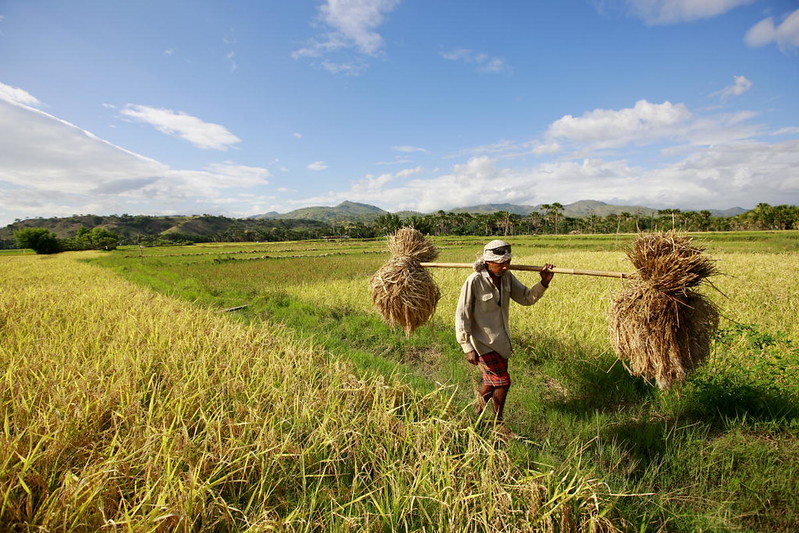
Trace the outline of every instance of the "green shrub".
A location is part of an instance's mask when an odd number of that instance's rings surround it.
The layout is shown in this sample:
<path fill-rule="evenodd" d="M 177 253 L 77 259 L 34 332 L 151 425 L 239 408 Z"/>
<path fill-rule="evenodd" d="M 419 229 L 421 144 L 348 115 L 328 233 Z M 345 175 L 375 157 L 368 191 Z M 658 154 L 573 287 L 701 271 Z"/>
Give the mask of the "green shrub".
<path fill-rule="evenodd" d="M 28 248 L 33 250 L 38 254 L 51 254 L 61 252 L 61 244 L 56 235 L 45 228 L 37 228 L 24 228 L 15 232 L 14 235 L 16 242 L 17 248 Z"/>

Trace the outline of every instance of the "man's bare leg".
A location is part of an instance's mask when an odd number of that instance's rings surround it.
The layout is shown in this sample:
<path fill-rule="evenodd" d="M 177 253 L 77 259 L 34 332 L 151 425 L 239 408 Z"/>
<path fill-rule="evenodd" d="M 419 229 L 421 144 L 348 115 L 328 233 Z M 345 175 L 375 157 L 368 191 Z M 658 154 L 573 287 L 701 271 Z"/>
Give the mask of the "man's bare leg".
<path fill-rule="evenodd" d="M 480 415 L 486 407 L 489 400 L 492 400 L 494 391 L 494 387 L 490 385 L 483 384 L 481 388 L 478 392 L 478 396 L 476 404 L 474 408 L 475 414 Z"/>
<path fill-rule="evenodd" d="M 506 397 L 509 387 L 504 386 L 502 387 L 497 387 L 493 388 L 493 392 L 491 397 L 493 402 L 497 422 L 502 421 L 505 401 Z"/>

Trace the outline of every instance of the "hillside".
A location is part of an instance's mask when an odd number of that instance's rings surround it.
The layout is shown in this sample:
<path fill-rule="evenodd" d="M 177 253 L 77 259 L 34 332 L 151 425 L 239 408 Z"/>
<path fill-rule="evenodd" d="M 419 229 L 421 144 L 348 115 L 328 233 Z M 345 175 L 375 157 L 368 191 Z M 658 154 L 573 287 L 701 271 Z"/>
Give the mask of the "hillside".
<path fill-rule="evenodd" d="M 318 206 L 299 209 L 285 213 L 272 212 L 241 219 L 207 215 L 175 216 L 113 215 L 109 216 L 89 215 L 76 215 L 69 217 L 38 218 L 18 221 L 0 229 L 0 247 L 12 247 L 14 231 L 28 227 L 43 227 L 53 232 L 61 239 L 73 237 L 80 228 L 103 228 L 118 234 L 126 244 L 149 240 L 164 239 L 203 242 L 211 241 L 274 240 L 318 238 L 335 232 L 333 226 L 371 224 L 379 217 L 390 212 L 368 204 L 345 201 L 334 207 Z M 628 213 L 634 216 L 657 216 L 659 210 L 640 206 L 614 205 L 596 201 L 586 200 L 564 205 L 561 215 L 565 218 L 607 217 L 612 214 Z M 525 216 L 533 212 L 546 213 L 544 205 L 530 206 L 503 203 L 499 204 L 484 204 L 454 209 L 449 212 L 482 214 L 504 212 Z M 726 210 L 709 210 L 713 217 L 731 217 L 746 211 L 740 207 Z M 425 216 L 425 212 L 401 211 L 394 214 L 404 220 L 412 216 Z"/>
<path fill-rule="evenodd" d="M 593 215 L 603 217 L 613 214 L 628 213 L 632 215 L 647 216 L 654 216 L 658 215 L 658 209 L 635 205 L 614 205 L 592 200 L 582 200 L 569 204 L 565 204 L 562 212 L 563 216 L 575 218 L 585 218 Z M 478 205 L 454 209 L 451 212 L 485 213 L 491 213 L 500 211 L 521 215 L 527 215 L 534 211 L 541 213 L 547 212 L 542 203 L 535 206 L 511 204 L 482 204 Z M 723 210 L 709 210 L 712 216 L 721 217 L 731 217 L 747 211 L 739 207 L 729 209 Z"/>
<path fill-rule="evenodd" d="M 55 233 L 58 238 L 63 239 L 74 236 L 79 229 L 100 227 L 116 233 L 126 243 L 159 239 L 195 241 L 200 242 L 230 240 L 284 240 L 288 237 L 304 238 L 317 237 L 330 233 L 330 227 L 325 223 L 314 220 L 289 220 L 279 219 L 269 220 L 239 219 L 208 215 L 182 216 L 77 215 L 70 217 L 39 218 L 19 221 L 0 229 L 0 245 L 12 243 L 14 232 L 25 227 L 43 227 Z"/>
<path fill-rule="evenodd" d="M 250 217 L 256 219 L 280 219 L 317 220 L 330 223 L 339 222 L 370 222 L 379 216 L 389 212 L 371 205 L 346 201 L 334 207 L 319 206 L 303 208 L 285 213 L 271 212 Z M 612 214 L 628 213 L 641 216 L 654 216 L 658 214 L 658 209 L 634 205 L 614 205 L 592 200 L 584 200 L 565 205 L 562 215 L 567 217 L 582 218 L 594 215 L 602 217 Z M 535 211 L 543 214 L 546 210 L 541 203 L 535 206 L 504 203 L 495 204 L 491 203 L 457 208 L 448 211 L 455 213 L 467 213 L 485 214 L 499 212 L 507 212 L 523 216 Z M 742 208 L 736 207 L 725 210 L 709 210 L 714 217 L 730 217 L 745 212 Z M 403 219 L 413 215 L 420 216 L 426 214 L 409 210 L 395 213 Z"/>
<path fill-rule="evenodd" d="M 387 214 L 388 212 L 371 205 L 347 201 L 345 201 L 334 207 L 316 206 L 302 208 L 282 214 L 273 212 L 253 216 L 252 219 L 280 219 L 303 220 L 315 220 L 328 223 L 347 222 L 369 222 L 381 215 Z"/>

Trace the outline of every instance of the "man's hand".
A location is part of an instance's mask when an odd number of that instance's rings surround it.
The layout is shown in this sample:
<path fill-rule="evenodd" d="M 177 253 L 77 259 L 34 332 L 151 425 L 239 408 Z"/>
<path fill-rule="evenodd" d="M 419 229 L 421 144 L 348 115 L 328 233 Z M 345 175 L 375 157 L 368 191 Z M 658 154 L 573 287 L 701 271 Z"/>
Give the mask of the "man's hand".
<path fill-rule="evenodd" d="M 541 284 L 546 288 L 548 288 L 550 282 L 554 276 L 554 272 L 551 272 L 551 269 L 556 267 L 553 265 L 548 263 L 543 266 L 541 272 L 540 270 Z"/>
<path fill-rule="evenodd" d="M 471 364 L 473 365 L 477 365 L 478 363 L 478 357 L 479 357 L 476 351 L 475 350 L 471 350 L 471 351 L 465 353 L 466 360 Z"/>

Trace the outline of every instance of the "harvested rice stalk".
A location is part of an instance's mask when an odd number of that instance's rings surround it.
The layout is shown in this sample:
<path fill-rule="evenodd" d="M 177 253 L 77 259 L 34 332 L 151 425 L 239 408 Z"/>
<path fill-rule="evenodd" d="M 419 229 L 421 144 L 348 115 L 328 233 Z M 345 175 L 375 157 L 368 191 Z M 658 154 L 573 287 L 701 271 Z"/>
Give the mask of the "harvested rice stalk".
<path fill-rule="evenodd" d="M 391 253 L 391 259 L 373 275 L 370 283 L 373 303 L 388 324 L 402 327 L 406 335 L 410 335 L 414 330 L 427 322 L 434 313 L 441 294 L 437 285 L 427 270 L 419 264 L 424 261 L 433 261 L 438 255 L 438 251 L 429 239 L 420 232 L 411 227 L 404 227 L 388 237 L 388 248 Z"/>
<path fill-rule="evenodd" d="M 614 297 L 609 311 L 611 340 L 618 358 L 629 363 L 628 368 L 631 373 L 655 381 L 661 389 L 667 389 L 685 379 L 687 373 L 699 366 L 709 355 L 711 343 L 718 327 L 719 315 L 716 305 L 697 290 L 718 272 L 715 264 L 690 237 L 672 232 L 639 235 L 626 254 L 636 270 L 633 274 L 569 269 L 552 269 L 557 273 L 612 277 L 631 280 Z M 441 296 L 439 289 L 425 267 L 458 267 L 471 268 L 471 264 L 449 263 L 429 263 L 439 255 L 432 242 L 415 229 L 405 227 L 388 237 L 388 247 L 393 257 L 371 278 L 372 299 L 376 308 L 390 325 L 401 326 L 408 335 L 430 319 Z M 540 271 L 542 267 L 513 265 L 511 269 Z"/>
<path fill-rule="evenodd" d="M 718 273 L 715 262 L 703 254 L 704 249 L 694 244 L 690 237 L 670 231 L 665 233 L 640 235 L 627 252 L 627 256 L 636 269 L 636 274 L 627 286 L 614 296 L 609 313 L 609 325 L 612 344 L 619 359 L 628 361 L 631 374 L 655 380 L 660 389 L 668 389 L 684 380 L 687 374 L 701 364 L 709 356 L 711 341 L 718 328 L 719 314 L 716 305 L 696 289 L 708 282 L 707 278 Z"/>

